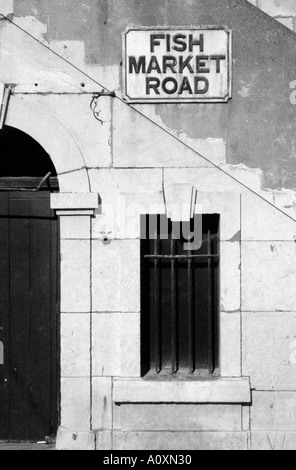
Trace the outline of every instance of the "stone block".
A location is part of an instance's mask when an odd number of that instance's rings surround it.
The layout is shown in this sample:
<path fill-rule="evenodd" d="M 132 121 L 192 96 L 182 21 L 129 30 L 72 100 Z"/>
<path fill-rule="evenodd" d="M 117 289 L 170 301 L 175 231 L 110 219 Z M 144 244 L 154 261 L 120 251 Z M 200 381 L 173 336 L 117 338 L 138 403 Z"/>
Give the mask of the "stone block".
<path fill-rule="evenodd" d="M 107 314 L 93 314 L 93 372 L 94 376 L 109 376 L 140 377 L 140 315 L 136 313 L 111 313 Z"/>
<path fill-rule="evenodd" d="M 112 432 L 110 431 L 99 431 L 95 433 L 96 435 L 96 450 L 99 451 L 108 450 L 112 450 Z"/>
<path fill-rule="evenodd" d="M 103 242 L 94 240 L 93 245 L 93 310 L 97 312 L 140 312 L 140 240 L 114 240 L 109 244 L 104 244 Z"/>
<path fill-rule="evenodd" d="M 85 169 L 80 169 L 66 173 L 58 174 L 58 178 L 59 186 L 60 191 L 64 193 L 70 193 L 77 190 L 77 187 L 83 193 L 88 193 L 90 190 L 88 175 L 88 171 Z"/>
<path fill-rule="evenodd" d="M 65 451 L 75 451 L 73 450 L 82 451 L 91 451 L 95 450 L 95 434 L 92 432 L 82 432 L 72 431 L 62 427 L 60 427 L 58 431 L 57 436 L 56 450 Z"/>
<path fill-rule="evenodd" d="M 251 420 L 250 407 L 249 405 L 245 405 L 247 406 L 242 406 L 242 430 L 245 431 L 250 431 L 250 424 Z"/>
<path fill-rule="evenodd" d="M 128 169 L 124 168 L 120 169 L 109 168 L 111 169 L 90 169 L 89 173 L 92 190 L 99 193 L 103 203 L 106 198 L 108 202 L 115 197 L 113 195 L 120 193 L 149 193 L 162 191 L 162 169 L 133 169 L 135 168 Z"/>
<path fill-rule="evenodd" d="M 120 321 L 120 313 L 111 313 L 107 314 L 93 314 L 92 326 L 93 344 L 92 352 L 93 362 L 92 368 L 93 368 L 93 376 L 120 376 L 121 372 L 120 341 L 121 334 Z"/>
<path fill-rule="evenodd" d="M 141 377 L 141 358 L 140 329 L 140 313 L 125 313 L 120 315 L 121 331 L 121 337 L 120 341 L 121 349 L 121 377 Z"/>
<path fill-rule="evenodd" d="M 289 215 L 292 219 L 296 219 L 296 196 L 295 192 L 291 189 L 282 189 L 280 190 L 274 190 L 272 191 L 273 199 L 274 204 L 279 208 L 285 213 Z"/>
<path fill-rule="evenodd" d="M 251 410 L 251 431 L 264 431 L 266 432 L 271 431 L 279 432 L 284 431 L 296 431 L 296 392 L 253 392 L 253 404 Z"/>
<path fill-rule="evenodd" d="M 61 426 L 74 432 L 89 431 L 90 429 L 90 378 L 61 378 Z"/>
<path fill-rule="evenodd" d="M 151 403 L 191 403 L 203 403 L 212 404 L 216 403 L 220 404 L 224 403 L 229 404 L 246 404 L 251 402 L 251 392 L 249 379 L 245 378 L 233 378 L 229 379 L 223 378 L 215 380 L 177 381 L 156 381 L 140 379 L 124 379 L 114 378 L 113 399 L 115 403 Z"/>
<path fill-rule="evenodd" d="M 220 373 L 221 377 L 241 377 L 241 316 L 239 311 L 232 313 L 221 312 L 220 317 Z"/>
<path fill-rule="evenodd" d="M 122 431 L 185 431 L 241 431 L 241 406 L 221 405 L 185 405 L 181 404 L 177 405 L 140 405 L 128 405 L 114 406 L 114 429 Z"/>
<path fill-rule="evenodd" d="M 258 4 L 259 8 L 263 10 L 271 16 L 296 16 L 296 5 L 294 1 L 292 0 L 258 0 Z"/>
<path fill-rule="evenodd" d="M 296 278 L 296 246 L 294 242 L 244 242 L 242 245 L 242 310 L 247 311 L 296 311 L 296 292 L 295 288 Z"/>
<path fill-rule="evenodd" d="M 296 433 L 290 432 L 272 432 L 252 432 L 251 445 L 251 450 L 254 451 L 296 451 Z"/>
<path fill-rule="evenodd" d="M 88 216 L 76 215 L 78 216 L 60 216 L 60 235 L 61 239 L 91 239 L 91 228 L 90 217 Z"/>
<path fill-rule="evenodd" d="M 242 196 L 242 240 L 245 241 L 294 241 L 296 238 L 296 222 L 276 208 L 251 193 L 244 193 Z"/>
<path fill-rule="evenodd" d="M 75 312 L 80 313 L 90 312 L 90 242 L 85 240 L 61 240 L 61 311 L 64 313 L 70 312 L 75 313 Z"/>
<path fill-rule="evenodd" d="M 161 129 L 147 118 L 138 113 L 117 99 L 114 103 L 113 114 L 113 151 L 114 167 L 211 167 L 211 164 L 208 162 L 197 153 L 186 146 L 175 137 Z"/>
<path fill-rule="evenodd" d="M 94 210 L 98 208 L 99 204 L 99 197 L 98 193 L 77 193 L 74 192 L 70 193 L 51 193 L 51 208 L 55 210 L 61 210 L 59 211 L 70 210 L 76 210 L 77 212 L 80 210 Z"/>
<path fill-rule="evenodd" d="M 258 390 L 296 390 L 296 313 L 277 313 L 267 312 L 265 313 L 243 313 L 243 375 L 250 376 L 252 387 Z"/>
<path fill-rule="evenodd" d="M 173 451 L 208 450 L 248 450 L 249 444 L 248 433 L 240 432 L 213 432 L 137 432 L 131 432 L 123 433 L 118 431 L 114 433 L 114 450 L 155 450 L 159 451 L 164 450 Z"/>
<path fill-rule="evenodd" d="M 94 377 L 92 380 L 92 428 L 96 430 L 112 430 L 112 379 L 109 377 L 99 377 L 101 378 Z"/>
<path fill-rule="evenodd" d="M 61 314 L 61 377 L 89 377 L 90 373 L 90 316 L 85 314 Z"/>
<path fill-rule="evenodd" d="M 221 311 L 228 312 L 236 312 L 240 310 L 241 304 L 241 248 L 239 242 L 220 242 L 220 271 L 221 275 L 220 280 L 220 297 Z"/>

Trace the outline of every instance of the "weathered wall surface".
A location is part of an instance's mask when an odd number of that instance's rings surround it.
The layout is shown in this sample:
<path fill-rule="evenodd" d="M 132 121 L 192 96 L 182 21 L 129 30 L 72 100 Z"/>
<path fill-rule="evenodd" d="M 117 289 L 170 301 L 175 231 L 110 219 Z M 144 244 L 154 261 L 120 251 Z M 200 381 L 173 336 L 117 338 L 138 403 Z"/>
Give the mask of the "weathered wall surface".
<path fill-rule="evenodd" d="M 294 60 L 296 49 L 296 36 L 244 0 L 188 0 L 181 2 L 174 0 L 155 0 L 151 1 L 119 0 L 100 1 L 88 0 L 83 3 L 71 0 L 60 1 L 14 0 L 14 21 L 50 45 L 51 48 L 85 70 L 104 85 L 111 88 L 121 89 L 121 52 L 122 32 L 127 25 L 155 25 L 224 24 L 234 30 L 233 97 L 228 105 L 163 105 L 138 107 L 146 114 L 166 128 L 178 135 L 194 148 L 215 160 L 215 152 L 210 145 L 206 152 L 206 139 L 213 139 L 220 148 L 220 162 L 226 161 L 233 164 L 242 163 L 251 168 L 260 168 L 264 173 L 264 186 L 271 188 L 296 188 L 295 149 L 296 110 L 290 99 L 291 92 L 290 85 L 295 79 Z M 273 14 L 272 8 L 282 4 L 282 13 L 292 11 L 292 2 L 260 2 L 260 6 Z"/>
<path fill-rule="evenodd" d="M 294 0 L 248 0 L 248 1 L 262 10 L 283 24 L 291 30 L 296 31 L 296 5 Z"/>
<path fill-rule="evenodd" d="M 90 109 L 92 93 L 100 87 L 23 34 L 12 25 L 1 24 L 0 80 L 17 83 L 16 93 L 11 99 L 7 124 L 21 128 L 41 143 L 50 154 L 57 169 L 62 192 L 98 193 L 101 197 L 103 214 L 97 209 L 95 218 L 91 219 L 83 204 L 75 211 L 71 202 L 77 195 L 68 194 L 69 204 L 60 207 L 61 226 L 62 420 L 58 441 L 60 448 L 119 449 L 201 449 L 296 448 L 295 289 L 296 275 L 295 222 L 277 210 L 273 203 L 295 217 L 294 193 L 263 190 L 260 170 L 250 170 L 246 167 L 260 167 L 264 171 L 265 185 L 296 188 L 294 141 L 296 120 L 295 109 L 290 101 L 290 81 L 294 79 L 295 38 L 293 33 L 243 1 L 135 1 L 69 2 L 16 0 L 14 21 L 97 79 L 120 91 L 121 32 L 127 24 L 157 24 L 193 23 L 223 23 L 234 29 L 234 97 L 228 105 L 176 105 L 140 106 L 136 108 L 176 136 L 172 137 L 117 98 L 99 99 L 97 109 L 104 123 L 96 121 Z M 130 381 L 130 401 L 140 378 L 140 260 L 138 220 L 140 211 L 148 212 L 151 201 L 158 205 L 160 212 L 165 210 L 163 192 L 165 184 L 187 183 L 197 188 L 204 213 L 221 213 L 221 375 L 227 382 L 227 395 L 215 403 L 183 404 L 176 386 L 175 401 L 161 402 L 162 385 L 146 405 L 121 401 L 114 395 L 119 381 Z M 233 398 L 234 377 L 240 383 L 250 376 L 253 402 Z M 128 205 L 137 205 L 127 221 L 120 218 L 122 200 Z M 182 140 L 209 158 L 218 168 L 185 146 Z M 258 194 L 252 193 L 229 177 L 228 172 Z M 246 163 L 234 167 L 228 163 Z M 110 241 L 102 241 L 107 233 Z"/>

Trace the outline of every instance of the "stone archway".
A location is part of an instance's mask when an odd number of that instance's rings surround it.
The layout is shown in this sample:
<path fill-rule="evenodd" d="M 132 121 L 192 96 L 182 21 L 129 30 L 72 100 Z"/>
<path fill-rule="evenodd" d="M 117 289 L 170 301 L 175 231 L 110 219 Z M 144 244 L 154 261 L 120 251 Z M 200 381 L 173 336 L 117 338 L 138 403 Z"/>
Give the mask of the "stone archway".
<path fill-rule="evenodd" d="M 61 192 L 75 192 L 86 193 L 90 192 L 90 184 L 86 167 L 82 153 L 77 144 L 71 135 L 61 122 L 60 122 L 44 108 L 30 103 L 30 98 L 22 96 L 12 96 L 10 100 L 7 116 L 5 124 L 21 130 L 36 140 L 46 151 L 50 155 L 57 172 Z M 79 188 L 77 188 L 77 175 L 79 175 Z M 73 174 L 75 183 L 73 182 Z"/>

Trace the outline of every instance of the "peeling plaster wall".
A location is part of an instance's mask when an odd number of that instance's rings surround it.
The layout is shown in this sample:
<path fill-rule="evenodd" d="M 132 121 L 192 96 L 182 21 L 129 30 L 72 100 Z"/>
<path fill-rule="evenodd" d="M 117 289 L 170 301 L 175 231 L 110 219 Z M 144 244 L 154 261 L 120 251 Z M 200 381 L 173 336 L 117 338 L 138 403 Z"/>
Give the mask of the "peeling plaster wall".
<path fill-rule="evenodd" d="M 248 1 L 262 10 L 290 29 L 296 32 L 296 5 L 294 0 L 248 0 Z"/>
<path fill-rule="evenodd" d="M 14 0 L 0 0 L 0 13 L 4 15 L 9 15 L 13 13 L 13 12 L 14 4 L 13 6 Z"/>
<path fill-rule="evenodd" d="M 141 107 L 144 113 L 155 116 L 165 128 L 182 135 L 195 149 L 201 140 L 214 139 L 224 143 L 226 154 L 223 159 L 232 164 L 242 163 L 251 168 L 260 168 L 264 175 L 264 185 L 269 188 L 296 189 L 295 146 L 296 114 L 295 107 L 290 100 L 291 92 L 290 85 L 296 78 L 294 67 L 294 58 L 296 50 L 296 36 L 289 34 L 285 28 L 266 15 L 257 10 L 245 0 L 188 0 L 184 3 L 174 0 L 137 1 L 133 0 L 88 0 L 84 2 L 69 0 L 60 1 L 14 0 L 15 22 L 46 42 L 55 50 L 111 89 L 121 89 L 121 34 L 127 25 L 150 25 L 227 24 L 234 32 L 234 83 L 233 98 L 228 105 L 162 105 Z M 271 14 L 293 11 L 292 1 L 265 2 L 260 0 L 258 5 Z M 36 21 L 40 22 L 44 26 L 38 26 Z"/>

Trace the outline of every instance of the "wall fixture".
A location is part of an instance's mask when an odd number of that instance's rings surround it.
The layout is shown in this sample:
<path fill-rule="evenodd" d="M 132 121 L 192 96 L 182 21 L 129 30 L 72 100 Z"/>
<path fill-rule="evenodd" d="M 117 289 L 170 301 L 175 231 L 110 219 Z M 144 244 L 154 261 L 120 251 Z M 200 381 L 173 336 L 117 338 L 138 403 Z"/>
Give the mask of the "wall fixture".
<path fill-rule="evenodd" d="M 100 115 L 102 111 L 103 110 L 97 111 L 96 110 L 98 104 L 98 100 L 102 97 L 116 97 L 116 95 L 114 91 L 112 92 L 108 92 L 104 90 L 102 90 L 102 92 L 94 94 L 91 101 L 90 105 L 90 109 L 91 109 L 96 120 L 97 120 L 103 125 L 106 121 L 103 120 L 100 116 Z"/>
<path fill-rule="evenodd" d="M 0 97 L 1 101 L 0 114 L 0 130 L 2 130 L 5 124 L 5 122 L 9 105 L 10 97 L 12 93 L 14 88 L 14 84 L 8 84 L 0 83 Z"/>
<path fill-rule="evenodd" d="M 165 205 L 166 209 L 167 217 L 173 221 L 178 222 L 187 222 L 191 220 L 194 216 L 196 207 L 197 199 L 197 190 L 194 186 L 187 184 L 169 184 L 165 185 L 164 192 Z"/>

